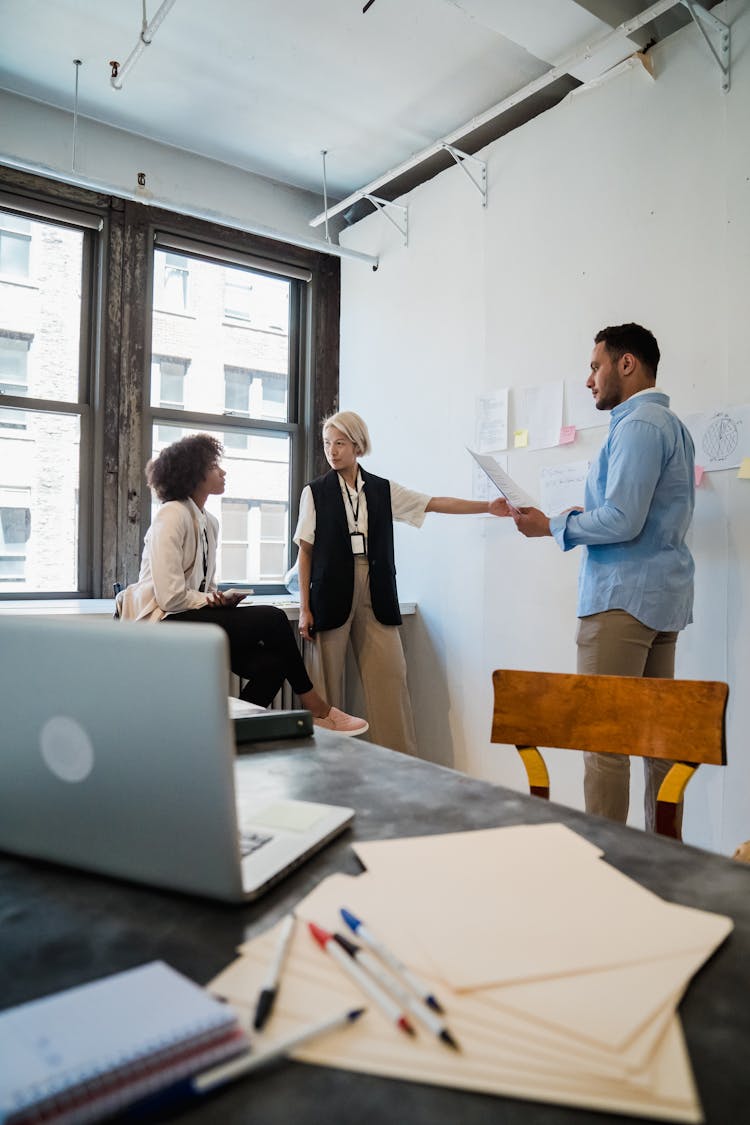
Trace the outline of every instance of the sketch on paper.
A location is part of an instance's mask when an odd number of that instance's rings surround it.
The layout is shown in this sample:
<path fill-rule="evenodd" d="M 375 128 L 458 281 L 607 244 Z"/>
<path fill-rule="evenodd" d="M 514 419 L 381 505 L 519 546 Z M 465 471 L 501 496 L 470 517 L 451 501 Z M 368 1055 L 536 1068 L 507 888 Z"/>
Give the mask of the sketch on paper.
<path fill-rule="evenodd" d="M 695 463 L 708 472 L 737 468 L 750 448 L 750 404 L 734 407 L 728 407 L 710 414 L 689 415 L 684 420 L 695 444 Z"/>

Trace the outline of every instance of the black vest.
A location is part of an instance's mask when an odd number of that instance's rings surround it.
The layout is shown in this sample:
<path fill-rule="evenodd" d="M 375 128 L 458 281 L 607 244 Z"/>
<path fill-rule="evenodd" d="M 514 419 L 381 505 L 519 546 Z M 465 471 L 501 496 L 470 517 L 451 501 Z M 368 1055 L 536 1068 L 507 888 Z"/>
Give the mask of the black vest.
<path fill-rule="evenodd" d="M 337 472 L 332 470 L 310 483 L 316 514 L 316 526 L 311 569 L 310 604 L 315 629 L 319 631 L 337 628 L 345 623 L 351 610 L 354 586 L 354 562 L 345 506 Z M 389 481 L 361 470 L 368 512 L 368 528 L 367 541 L 370 592 L 373 611 L 378 621 L 385 625 L 400 625 L 401 621 L 396 587 L 392 514 Z"/>

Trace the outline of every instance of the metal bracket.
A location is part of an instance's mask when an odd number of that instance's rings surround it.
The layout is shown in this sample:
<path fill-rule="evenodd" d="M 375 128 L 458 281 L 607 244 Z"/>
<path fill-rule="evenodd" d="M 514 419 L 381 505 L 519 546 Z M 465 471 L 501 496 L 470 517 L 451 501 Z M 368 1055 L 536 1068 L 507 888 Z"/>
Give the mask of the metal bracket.
<path fill-rule="evenodd" d="M 682 0 L 683 5 L 687 8 L 692 18 L 718 65 L 722 75 L 722 92 L 729 92 L 731 80 L 731 27 L 726 24 L 693 0 Z M 718 35 L 718 52 L 709 38 L 704 24 L 708 25 L 712 31 Z"/>
<path fill-rule="evenodd" d="M 398 230 L 402 237 L 404 246 L 408 246 L 408 208 L 373 195 L 365 195 L 364 197 L 375 206 L 378 211 Z M 403 226 L 387 211 L 390 209 L 400 212 L 402 216 Z"/>
<path fill-rule="evenodd" d="M 458 166 L 480 193 L 483 207 L 487 207 L 487 166 L 485 162 L 470 154 L 465 153 L 446 142 L 440 146 L 451 155 Z M 468 161 L 472 161 L 478 168 L 478 178 L 474 176 L 466 165 Z"/>

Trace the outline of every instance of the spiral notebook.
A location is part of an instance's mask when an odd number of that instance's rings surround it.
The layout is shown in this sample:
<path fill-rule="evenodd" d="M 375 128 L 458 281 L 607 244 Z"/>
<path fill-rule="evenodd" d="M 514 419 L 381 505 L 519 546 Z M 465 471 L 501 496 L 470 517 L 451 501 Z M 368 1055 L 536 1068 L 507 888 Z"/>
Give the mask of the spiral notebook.
<path fill-rule="evenodd" d="M 248 1041 L 238 1023 L 235 1011 L 162 962 L 154 962 L 0 1012 L 0 1125 L 22 1125 L 44 1119 L 45 1125 L 77 1125 L 97 1121 L 248 1048 Z"/>

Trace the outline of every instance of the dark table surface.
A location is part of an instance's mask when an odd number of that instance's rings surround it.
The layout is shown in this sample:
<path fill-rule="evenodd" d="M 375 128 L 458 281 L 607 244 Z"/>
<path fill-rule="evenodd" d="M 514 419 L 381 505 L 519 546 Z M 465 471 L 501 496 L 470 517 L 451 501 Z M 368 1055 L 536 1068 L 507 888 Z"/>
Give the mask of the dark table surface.
<path fill-rule="evenodd" d="M 244 753 L 240 764 L 269 798 L 288 797 L 349 805 L 357 809 L 353 827 L 252 905 L 236 907 L 161 891 L 0 854 L 0 1007 L 7 1007 L 158 958 L 203 984 L 233 960 L 238 943 L 261 932 L 288 911 L 324 877 L 335 872 L 361 871 L 350 842 L 526 823 L 561 821 L 602 848 L 609 863 L 668 900 L 732 916 L 736 925 L 732 935 L 694 979 L 680 1008 L 691 1058 L 707 1121 L 715 1125 L 738 1125 L 750 1119 L 750 868 L 662 837 L 651 836 L 371 745 L 318 732 L 315 739 Z M 231 1125 L 319 1125 L 321 1119 L 337 1123 L 363 1115 L 370 1125 L 486 1125 L 572 1125 L 576 1122 L 624 1122 L 624 1117 L 456 1091 L 285 1061 L 170 1115 L 180 1122 Z"/>

